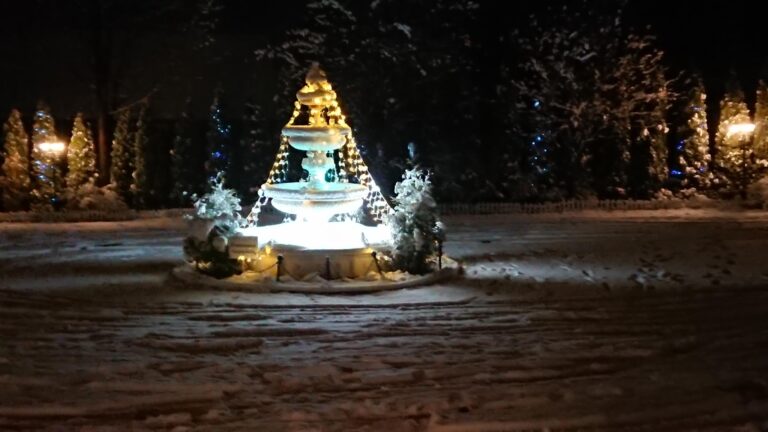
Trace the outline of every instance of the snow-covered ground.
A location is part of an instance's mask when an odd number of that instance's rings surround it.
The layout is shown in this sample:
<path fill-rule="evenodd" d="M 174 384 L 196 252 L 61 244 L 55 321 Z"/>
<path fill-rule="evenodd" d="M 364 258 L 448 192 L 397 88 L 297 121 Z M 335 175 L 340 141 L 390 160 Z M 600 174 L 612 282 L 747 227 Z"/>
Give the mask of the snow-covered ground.
<path fill-rule="evenodd" d="M 390 431 L 763 431 L 768 428 L 768 212 L 733 213 L 710 210 L 645 211 L 450 217 L 447 253 L 465 262 L 466 278 L 435 286 L 358 296 L 335 296 L 217 292 L 170 283 L 167 273 L 181 261 L 182 223 L 175 219 L 76 224 L 0 224 L 0 430 L 102 431 L 310 431 L 383 430 Z"/>

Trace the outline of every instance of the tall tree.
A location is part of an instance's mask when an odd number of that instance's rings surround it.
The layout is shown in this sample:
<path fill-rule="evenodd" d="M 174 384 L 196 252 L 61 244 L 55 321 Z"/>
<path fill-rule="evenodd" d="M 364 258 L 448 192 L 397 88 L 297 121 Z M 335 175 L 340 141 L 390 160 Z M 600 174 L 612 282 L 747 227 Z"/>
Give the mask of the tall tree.
<path fill-rule="evenodd" d="M 682 186 L 687 188 L 706 189 L 712 186 L 713 177 L 711 169 L 711 158 L 706 109 L 706 93 L 703 83 L 700 78 L 696 77 L 685 98 L 686 104 L 682 120 L 686 122 L 678 126 L 676 135 L 678 140 L 675 145 L 678 157 L 678 165 L 679 173 L 672 173 L 682 176 Z"/>
<path fill-rule="evenodd" d="M 30 186 L 29 163 L 29 139 L 22 122 L 21 113 L 13 108 L 3 129 L 4 135 L 2 175 L 0 182 L 2 189 L 2 200 L 4 211 L 20 211 L 26 209 L 29 200 Z"/>
<path fill-rule="evenodd" d="M 198 194 L 202 192 L 202 184 L 205 176 L 201 175 L 202 163 L 199 157 L 199 152 L 195 145 L 194 125 L 190 117 L 190 109 L 191 99 L 187 98 L 184 109 L 175 125 L 175 133 L 171 155 L 171 170 L 173 181 L 170 198 L 172 203 L 184 207 L 191 205 L 191 198 L 193 194 Z"/>
<path fill-rule="evenodd" d="M 139 109 L 139 112 L 137 117 L 135 131 L 133 135 L 134 163 L 134 169 L 132 175 L 132 182 L 130 188 L 133 199 L 134 207 L 138 209 L 146 208 L 150 202 L 153 192 L 148 180 L 148 168 L 151 159 L 149 137 L 147 129 L 148 123 L 148 103 L 143 103 Z"/>
<path fill-rule="evenodd" d="M 242 133 L 233 160 L 233 176 L 231 180 L 233 188 L 237 190 L 239 196 L 246 200 L 253 200 L 256 196 L 256 191 L 266 180 L 269 173 L 270 165 L 275 153 L 275 146 L 271 144 L 270 135 L 265 128 L 265 119 L 260 105 L 250 98 L 246 103 L 242 119 Z"/>
<path fill-rule="evenodd" d="M 63 150 L 52 145 L 54 143 L 59 143 L 55 130 L 55 123 L 47 104 L 39 103 L 34 116 L 32 136 L 32 163 L 33 185 L 31 196 L 31 205 L 33 210 L 40 211 L 50 211 L 59 205 L 62 179 L 61 158 Z"/>
<path fill-rule="evenodd" d="M 754 124 L 755 122 L 754 140 L 755 150 L 758 157 L 764 158 L 768 158 L 768 86 L 765 80 L 760 80 L 757 87 L 756 98 Z"/>
<path fill-rule="evenodd" d="M 132 174 L 134 170 L 135 159 L 134 142 L 130 128 L 131 116 L 131 110 L 126 108 L 117 112 L 117 120 L 111 148 L 111 184 L 116 193 L 127 203 L 131 203 L 131 194 Z"/>
<path fill-rule="evenodd" d="M 601 197 L 625 196 L 629 185 L 635 194 L 641 194 L 655 187 L 665 175 L 666 153 L 662 151 L 665 128 L 663 120 L 669 97 L 661 53 L 655 46 L 651 37 L 635 33 L 621 22 L 622 10 L 611 4 L 596 7 L 583 1 L 556 8 L 550 8 L 546 14 L 532 15 L 526 28 L 512 34 L 521 62 L 508 72 L 509 84 L 502 87 L 515 102 L 511 113 L 513 134 L 519 137 L 518 146 L 523 149 L 521 161 L 536 192 L 541 196 L 555 189 L 570 198 L 592 187 Z"/>
<path fill-rule="evenodd" d="M 715 139 L 715 160 L 719 163 L 718 159 L 731 148 L 736 147 L 740 136 L 733 134 L 729 134 L 729 129 L 731 125 L 751 122 L 749 111 L 745 101 L 744 94 L 738 80 L 735 76 L 731 76 L 726 85 L 726 92 L 720 103 L 719 119 L 718 128 Z"/>
<path fill-rule="evenodd" d="M 748 186 L 755 181 L 763 174 L 766 162 L 756 156 L 754 145 L 754 134 L 750 131 L 741 131 L 733 126 L 743 124 L 749 124 L 751 120 L 742 90 L 736 78 L 732 77 L 728 82 L 726 94 L 721 102 L 719 124 L 716 139 L 717 146 L 715 155 L 717 167 L 723 175 L 728 190 L 745 198 Z"/>
<path fill-rule="evenodd" d="M 425 164 L 436 164 L 435 179 L 455 179 L 457 170 L 482 167 L 481 161 L 489 155 L 468 155 L 459 162 L 449 156 L 452 151 L 459 151 L 468 145 L 480 145 L 475 133 L 483 127 L 477 125 L 480 99 L 477 57 L 482 52 L 480 42 L 470 30 L 477 22 L 479 2 L 467 0 L 442 0 L 405 2 L 401 0 L 383 0 L 371 2 L 359 2 L 352 0 L 315 0 L 307 2 L 298 15 L 299 28 L 288 28 L 266 46 L 256 50 L 257 59 L 271 62 L 282 81 L 274 110 L 267 110 L 266 115 L 274 112 L 282 124 L 289 117 L 296 87 L 312 62 L 318 61 L 337 85 L 341 107 L 350 117 L 363 158 L 379 152 L 392 166 L 371 166 L 372 173 L 390 190 L 400 173 L 387 181 L 380 176 L 394 166 L 393 173 L 401 171 L 408 142 L 415 142 L 426 157 Z M 431 97 L 418 97 L 411 92 L 415 87 Z M 376 77 L 376 85 L 371 85 L 371 77 Z"/>
<path fill-rule="evenodd" d="M 72 135 L 67 150 L 67 164 L 68 170 L 66 176 L 66 186 L 69 194 L 74 194 L 80 187 L 90 183 L 95 183 L 97 175 L 96 170 L 96 161 L 93 137 L 89 126 L 84 122 L 82 113 L 78 113 L 75 118 L 73 126 Z"/>
<path fill-rule="evenodd" d="M 76 0 L 59 11 L 54 20 L 61 23 L 61 13 L 70 13 L 68 21 L 74 28 L 83 49 L 72 51 L 87 53 L 90 72 L 89 80 L 94 91 L 96 111 L 96 137 L 98 160 L 98 168 L 102 178 L 106 181 L 110 166 L 109 132 L 112 128 L 111 115 L 132 98 L 145 97 L 155 91 L 161 84 L 174 77 L 175 60 L 180 56 L 210 45 L 221 7 L 217 0 L 197 0 L 193 1 L 169 0 L 160 5 L 153 0 L 137 0 L 129 2 L 117 0 Z M 155 75 L 155 81 L 131 81 L 134 76 L 145 76 L 136 73 L 140 63 L 132 61 L 148 37 L 154 37 L 153 33 L 142 30 L 154 28 L 161 25 L 165 32 L 178 31 L 189 43 L 185 46 L 163 43 L 174 38 L 156 38 L 151 41 L 152 47 L 168 59 L 160 66 L 169 68 Z M 158 67 L 154 62 L 151 67 Z M 125 94 L 130 90 L 133 94 Z"/>
<path fill-rule="evenodd" d="M 231 170 L 232 166 L 231 160 L 232 156 L 231 127 L 224 119 L 221 99 L 222 95 L 221 87 L 217 87 L 214 98 L 209 110 L 209 121 L 207 135 L 207 148 L 208 154 L 205 166 L 206 172 L 209 179 L 215 178 L 217 173 L 224 173 L 228 185 L 232 174 Z"/>

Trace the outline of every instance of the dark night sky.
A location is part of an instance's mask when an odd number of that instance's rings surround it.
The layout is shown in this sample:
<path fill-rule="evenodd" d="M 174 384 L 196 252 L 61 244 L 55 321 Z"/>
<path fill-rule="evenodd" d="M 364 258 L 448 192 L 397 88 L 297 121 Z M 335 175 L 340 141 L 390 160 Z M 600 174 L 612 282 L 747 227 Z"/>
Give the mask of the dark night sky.
<path fill-rule="evenodd" d="M 760 36 L 762 25 L 757 2 L 742 0 L 705 2 L 701 0 L 628 0 L 627 19 L 635 27 L 651 26 L 650 32 L 658 37 L 659 46 L 666 52 L 666 60 L 673 74 L 683 69 L 701 71 L 710 94 L 710 101 L 719 99 L 730 70 L 736 72 L 751 102 L 756 82 L 768 61 L 768 41 Z M 149 83 L 159 75 L 169 76 L 157 98 L 158 105 L 171 116 L 180 109 L 184 96 L 192 94 L 205 105 L 216 82 L 222 82 L 226 90 L 235 97 L 269 92 L 270 81 L 263 65 L 256 64 L 251 55 L 252 47 L 263 41 L 280 35 L 292 22 L 292 13 L 301 9 L 302 1 L 294 0 L 277 2 L 233 1 L 226 1 L 217 34 L 220 46 L 226 47 L 226 51 L 207 51 L 190 54 L 180 52 L 176 58 L 168 59 L 164 51 L 153 49 L 151 42 L 144 46 L 131 65 L 139 83 Z M 76 110 L 90 111 L 92 105 L 86 69 L 72 52 L 77 45 L 76 28 L 59 20 L 59 9 L 68 7 L 67 2 L 49 0 L 42 20 L 33 19 L 37 10 L 30 6 L 8 7 L 0 33 L 5 42 L 0 48 L 3 65 L 0 69 L 0 113 L 5 113 L 13 106 L 29 113 L 40 96 L 47 99 L 57 115 L 72 116 Z M 502 17 L 494 17 L 492 25 L 514 26 L 525 21 L 528 11 L 540 7 L 543 2 L 504 2 L 512 9 Z M 146 31 L 152 41 L 163 39 L 169 44 L 184 44 L 186 35 L 175 31 L 173 21 L 166 26 L 154 26 Z M 141 94 L 152 86 L 133 88 L 132 93 Z M 481 1 L 481 8 L 490 2 Z M 243 102 L 235 99 L 234 105 Z"/>

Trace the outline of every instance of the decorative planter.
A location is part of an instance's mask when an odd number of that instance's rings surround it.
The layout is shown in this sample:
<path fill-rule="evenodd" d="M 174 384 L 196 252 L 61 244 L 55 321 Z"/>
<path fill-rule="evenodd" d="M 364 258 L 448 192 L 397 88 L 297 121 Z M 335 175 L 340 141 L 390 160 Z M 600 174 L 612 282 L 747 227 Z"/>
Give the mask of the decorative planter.
<path fill-rule="evenodd" d="M 199 241 L 204 241 L 208 239 L 208 235 L 213 228 L 218 219 L 208 219 L 192 218 L 194 219 L 188 220 L 189 236 Z"/>

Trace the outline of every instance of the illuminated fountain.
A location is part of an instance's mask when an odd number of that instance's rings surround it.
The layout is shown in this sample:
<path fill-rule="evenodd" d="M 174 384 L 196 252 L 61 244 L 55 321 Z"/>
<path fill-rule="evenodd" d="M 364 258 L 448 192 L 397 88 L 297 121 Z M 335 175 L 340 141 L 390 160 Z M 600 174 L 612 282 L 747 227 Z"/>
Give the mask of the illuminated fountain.
<path fill-rule="evenodd" d="M 390 210 L 360 155 L 353 137 L 352 130 L 346 123 L 331 85 L 318 65 L 314 64 L 306 76 L 306 85 L 297 92 L 293 115 L 283 130 L 278 154 L 266 183 L 260 189 L 260 197 L 248 218 L 249 226 L 240 230 L 241 236 L 232 238 L 229 254 L 244 263 L 243 267 L 257 272 L 274 273 L 278 266 L 283 274 L 299 279 L 317 275 L 326 279 L 357 278 L 376 270 L 377 266 L 375 250 L 389 246 L 390 234 L 382 219 Z M 301 167 L 308 173 L 306 178 L 286 182 L 289 147 L 305 152 Z M 260 220 L 261 208 L 269 203 L 277 210 L 290 216 L 281 223 L 269 224 Z"/>

